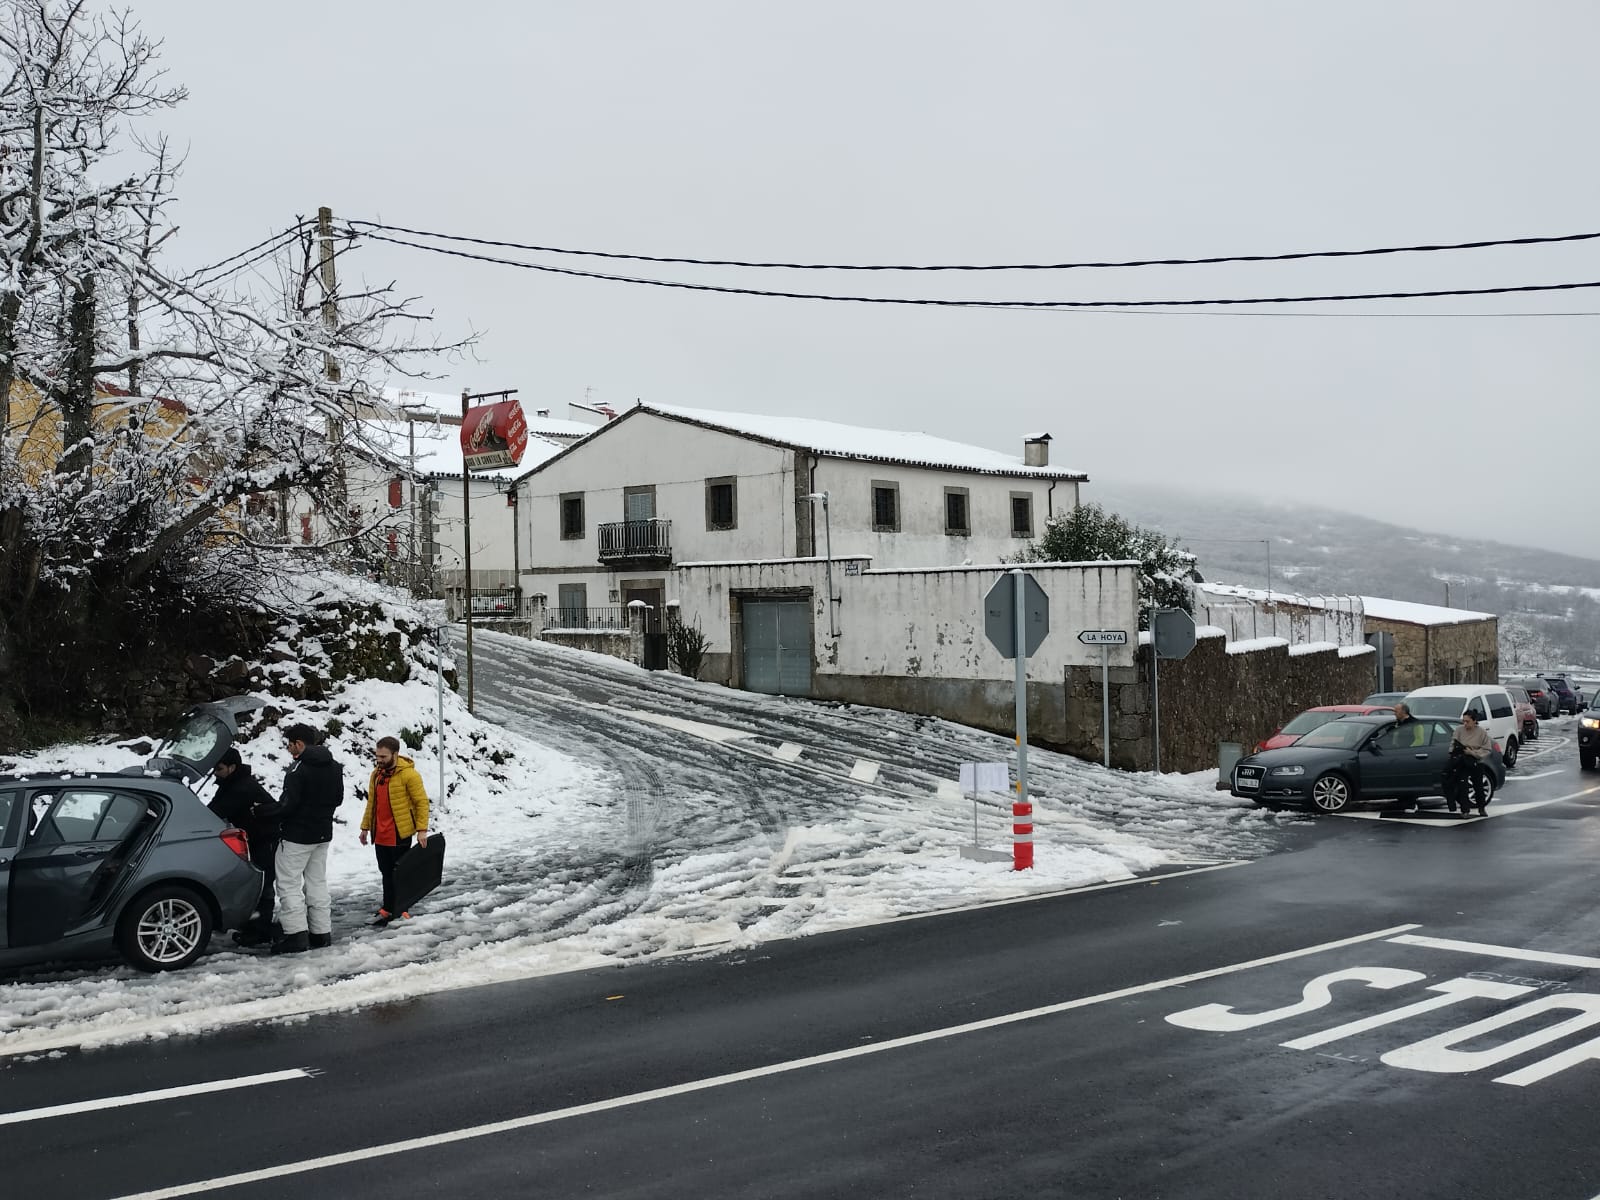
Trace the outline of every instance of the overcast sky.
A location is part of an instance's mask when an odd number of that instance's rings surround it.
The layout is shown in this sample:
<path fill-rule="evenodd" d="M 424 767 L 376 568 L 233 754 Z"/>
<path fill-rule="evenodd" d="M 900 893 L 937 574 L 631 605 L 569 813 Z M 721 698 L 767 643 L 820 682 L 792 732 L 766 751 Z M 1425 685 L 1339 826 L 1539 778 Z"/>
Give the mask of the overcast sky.
<path fill-rule="evenodd" d="M 191 101 L 161 122 L 189 150 L 176 254 L 188 265 L 216 261 L 325 204 L 347 218 L 552 246 L 677 256 L 844 263 L 1058 262 L 1354 248 L 1600 231 L 1600 156 L 1595 155 L 1600 7 L 1591 1 L 1256 3 L 649 2 L 282 0 L 253 5 L 134 0 Z M 1297 306 L 1261 312 L 1103 313 L 914 308 L 703 294 L 541 274 L 371 243 L 344 266 L 424 297 L 445 333 L 482 330 L 477 362 L 451 367 L 426 390 L 519 388 L 528 407 L 643 400 L 752 412 L 791 413 L 929 433 L 1019 452 L 1025 432 L 1053 433 L 1053 461 L 1105 479 L 1145 478 L 1339 507 L 1415 525 L 1594 554 L 1600 289 L 1505 297 Z M 580 268 L 789 291 L 1023 300 L 1264 296 L 1600 281 L 1600 242 L 1300 263 L 949 276 L 719 270 L 528 256 Z"/>

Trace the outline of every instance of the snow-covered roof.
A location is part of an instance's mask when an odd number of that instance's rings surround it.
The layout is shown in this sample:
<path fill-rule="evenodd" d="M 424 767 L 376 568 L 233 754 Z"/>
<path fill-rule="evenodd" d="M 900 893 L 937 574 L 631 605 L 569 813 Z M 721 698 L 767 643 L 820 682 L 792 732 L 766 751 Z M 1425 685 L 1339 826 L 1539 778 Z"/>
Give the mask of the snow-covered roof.
<path fill-rule="evenodd" d="M 984 447 L 956 442 L 919 432 L 890 431 L 802 417 L 738 413 L 655 404 L 641 404 L 631 411 L 649 411 L 658 415 L 825 456 L 993 474 L 1082 481 L 1088 478 L 1083 472 L 1060 467 L 1034 467 L 1025 465 L 1021 457 Z"/>
<path fill-rule="evenodd" d="M 442 416 L 456 422 L 460 420 L 460 397 L 399 388 L 384 388 L 383 398 L 396 409 L 395 416 L 401 420 L 408 411 L 422 420 L 432 416 Z M 590 423 L 560 419 L 548 415 L 548 411 L 524 402 L 522 406 L 528 430 L 548 439 L 569 443 L 593 433 L 600 425 Z"/>
<path fill-rule="evenodd" d="M 1199 586 L 1201 592 L 1219 596 L 1234 596 L 1256 603 L 1268 602 L 1315 609 L 1350 609 L 1353 600 L 1359 602 L 1362 612 L 1373 619 L 1428 626 L 1450 625 L 1496 619 L 1496 614 L 1368 596 L 1309 596 L 1283 591 L 1273 591 L 1209 582 Z"/>

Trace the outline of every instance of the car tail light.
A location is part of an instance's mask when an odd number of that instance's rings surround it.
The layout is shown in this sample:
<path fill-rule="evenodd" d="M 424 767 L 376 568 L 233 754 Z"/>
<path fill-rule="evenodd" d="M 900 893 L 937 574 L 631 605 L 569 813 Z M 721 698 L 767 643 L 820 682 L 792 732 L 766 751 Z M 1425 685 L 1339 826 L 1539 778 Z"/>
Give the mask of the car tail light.
<path fill-rule="evenodd" d="M 1496 752 L 1503 752 L 1503 747 L 1500 741 L 1494 739 L 1493 746 Z"/>
<path fill-rule="evenodd" d="M 230 849 L 242 859 L 249 862 L 249 848 L 247 836 L 242 830 L 230 828 L 223 831 L 219 836 Z"/>

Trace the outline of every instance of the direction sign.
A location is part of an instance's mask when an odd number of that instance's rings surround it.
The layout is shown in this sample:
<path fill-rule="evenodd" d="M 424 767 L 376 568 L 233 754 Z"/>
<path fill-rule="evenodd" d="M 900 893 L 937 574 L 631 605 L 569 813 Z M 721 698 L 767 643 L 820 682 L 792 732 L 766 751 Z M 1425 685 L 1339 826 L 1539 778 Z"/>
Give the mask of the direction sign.
<path fill-rule="evenodd" d="M 1098 645 L 1102 646 L 1123 645 L 1128 644 L 1128 635 L 1126 631 L 1120 630 L 1084 630 L 1077 635 L 1080 642 L 1086 645 Z"/>
<path fill-rule="evenodd" d="M 1018 576 L 1008 573 L 1001 576 L 985 596 L 985 633 L 1004 658 L 1016 658 L 1016 604 L 1014 581 Z M 1038 648 L 1049 631 L 1048 596 L 1031 576 L 1023 574 L 1024 657 L 1031 656 Z"/>

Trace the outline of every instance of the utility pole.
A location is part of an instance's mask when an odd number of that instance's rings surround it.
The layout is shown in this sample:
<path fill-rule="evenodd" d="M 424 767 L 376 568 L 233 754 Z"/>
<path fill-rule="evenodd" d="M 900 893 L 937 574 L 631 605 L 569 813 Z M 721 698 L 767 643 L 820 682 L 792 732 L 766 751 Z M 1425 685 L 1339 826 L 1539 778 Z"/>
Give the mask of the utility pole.
<path fill-rule="evenodd" d="M 319 273 L 322 292 L 321 315 L 329 343 L 324 355 L 325 378 L 332 384 L 339 385 L 342 380 L 341 368 L 332 351 L 332 344 L 339 327 L 332 208 L 323 206 L 318 209 Z M 333 503 L 336 509 L 329 527 L 340 536 L 350 530 L 347 487 L 343 463 L 342 445 L 344 437 L 341 403 L 335 395 L 332 402 L 336 407 L 325 417 L 325 436 L 334 459 L 332 482 Z"/>
<path fill-rule="evenodd" d="M 473 633 L 471 555 L 470 488 L 470 473 L 463 454 L 463 589 L 466 656 L 467 704 L 469 713 L 475 713 L 475 702 L 473 668 Z M 463 422 L 469 412 L 471 397 L 469 391 L 463 388 L 461 400 Z"/>

